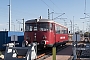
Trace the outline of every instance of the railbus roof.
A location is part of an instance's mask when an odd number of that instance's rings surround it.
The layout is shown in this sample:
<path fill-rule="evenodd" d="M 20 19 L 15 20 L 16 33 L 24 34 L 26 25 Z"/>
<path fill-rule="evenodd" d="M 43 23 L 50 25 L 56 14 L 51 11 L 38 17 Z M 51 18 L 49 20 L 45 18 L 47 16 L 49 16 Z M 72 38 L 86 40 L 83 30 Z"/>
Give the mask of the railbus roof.
<path fill-rule="evenodd" d="M 61 24 L 54 21 L 55 20 L 45 19 L 30 19 L 32 20 L 28 20 L 24 23 L 31 23 L 42 22 L 48 22 L 57 24 L 65 28 L 67 28 L 67 27 Z"/>

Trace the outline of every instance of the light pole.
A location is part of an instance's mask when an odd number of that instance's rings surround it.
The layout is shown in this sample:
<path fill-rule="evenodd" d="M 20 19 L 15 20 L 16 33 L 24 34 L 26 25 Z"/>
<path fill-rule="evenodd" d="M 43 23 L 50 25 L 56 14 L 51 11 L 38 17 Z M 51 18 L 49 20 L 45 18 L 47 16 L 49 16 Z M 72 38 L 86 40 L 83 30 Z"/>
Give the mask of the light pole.
<path fill-rule="evenodd" d="M 11 0 L 9 0 L 9 6 L 8 4 L 9 8 L 9 32 L 11 29 Z"/>
<path fill-rule="evenodd" d="M 67 23 L 65 19 L 64 22 L 64 26 L 67 26 Z"/>
<path fill-rule="evenodd" d="M 48 19 L 50 19 L 49 8 L 48 10 Z"/>
<path fill-rule="evenodd" d="M 84 22 L 82 22 L 83 24 L 83 34 L 84 32 Z"/>
<path fill-rule="evenodd" d="M 85 16 L 84 18 L 79 18 L 82 19 L 90 18 L 90 14 L 89 16 L 86 12 L 85 14 L 84 12 Z M 83 32 L 84 30 L 84 21 L 83 23 Z M 86 17 L 87 16 L 89 17 Z"/>
<path fill-rule="evenodd" d="M 83 29 L 82 30 L 84 34 L 84 23 L 86 22 L 82 22 L 83 24 Z M 86 17 L 82 18 L 79 19 L 85 19 Z"/>
<path fill-rule="evenodd" d="M 65 20 L 62 21 L 64 21 L 64 25 L 66 25 L 65 22 Z"/>
<path fill-rule="evenodd" d="M 73 35 L 74 33 L 74 15 L 73 17 Z"/>
<path fill-rule="evenodd" d="M 50 19 L 50 14 L 52 14 L 52 21 L 53 19 L 53 13 L 55 12 L 52 12 L 50 13 L 48 8 L 48 19 Z"/>
<path fill-rule="evenodd" d="M 88 26 L 90 26 L 89 22 L 90 24 L 90 21 L 87 21 L 87 32 L 89 32 L 90 27 Z"/>
<path fill-rule="evenodd" d="M 50 14 L 52 14 L 52 19 L 53 21 L 53 16 L 54 12 L 50 12 L 52 13 L 49 13 L 48 19 L 50 19 Z"/>
<path fill-rule="evenodd" d="M 55 12 L 51 12 L 52 14 L 52 21 L 53 19 L 53 13 Z"/>
<path fill-rule="evenodd" d="M 75 24 L 75 33 L 77 30 L 77 24 Z"/>
<path fill-rule="evenodd" d="M 24 18 L 22 19 L 23 21 L 23 33 L 24 31 Z"/>
<path fill-rule="evenodd" d="M 72 21 L 70 19 L 71 25 L 71 35 L 72 33 Z"/>

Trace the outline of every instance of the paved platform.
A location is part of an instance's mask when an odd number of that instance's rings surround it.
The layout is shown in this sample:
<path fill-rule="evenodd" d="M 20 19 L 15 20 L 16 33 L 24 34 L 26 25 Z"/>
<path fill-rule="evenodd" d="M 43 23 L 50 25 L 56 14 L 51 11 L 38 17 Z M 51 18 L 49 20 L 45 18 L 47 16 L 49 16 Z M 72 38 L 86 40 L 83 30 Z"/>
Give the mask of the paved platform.
<path fill-rule="evenodd" d="M 73 52 L 72 50 L 72 46 L 70 46 L 62 50 L 56 54 L 56 60 L 68 60 L 71 56 Z M 54 57 L 51 56 L 45 59 L 43 60 L 54 60 L 52 58 Z"/>

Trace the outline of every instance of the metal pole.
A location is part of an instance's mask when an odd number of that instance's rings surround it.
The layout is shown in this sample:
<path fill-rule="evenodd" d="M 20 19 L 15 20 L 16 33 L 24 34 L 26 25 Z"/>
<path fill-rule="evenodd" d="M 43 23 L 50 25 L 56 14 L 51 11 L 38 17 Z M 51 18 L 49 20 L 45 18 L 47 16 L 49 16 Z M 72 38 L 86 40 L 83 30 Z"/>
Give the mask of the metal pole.
<path fill-rule="evenodd" d="M 86 0 L 85 1 L 85 8 L 84 12 L 86 13 Z M 86 15 L 85 16 L 86 18 Z"/>
<path fill-rule="evenodd" d="M 55 12 L 52 12 L 52 21 L 53 19 L 53 13 Z"/>
<path fill-rule="evenodd" d="M 77 59 L 76 50 L 76 45 L 74 41 L 73 44 L 73 57 L 74 55 L 73 60 L 76 60 Z"/>
<path fill-rule="evenodd" d="M 73 17 L 73 35 L 74 33 L 74 15 Z"/>
<path fill-rule="evenodd" d="M 84 32 L 84 21 L 83 23 L 83 34 Z"/>
<path fill-rule="evenodd" d="M 23 33 L 24 31 L 24 18 L 22 19 L 23 21 Z"/>
<path fill-rule="evenodd" d="M 49 10 L 48 8 L 48 19 L 50 19 L 50 15 Z"/>
<path fill-rule="evenodd" d="M 77 32 L 76 34 L 76 49 L 77 47 Z"/>
<path fill-rule="evenodd" d="M 9 6 L 8 4 L 9 8 L 9 32 L 11 28 L 11 9 L 10 8 L 11 4 L 11 0 L 9 0 Z"/>
<path fill-rule="evenodd" d="M 71 35 L 72 33 L 72 21 L 70 19 L 71 25 Z"/>

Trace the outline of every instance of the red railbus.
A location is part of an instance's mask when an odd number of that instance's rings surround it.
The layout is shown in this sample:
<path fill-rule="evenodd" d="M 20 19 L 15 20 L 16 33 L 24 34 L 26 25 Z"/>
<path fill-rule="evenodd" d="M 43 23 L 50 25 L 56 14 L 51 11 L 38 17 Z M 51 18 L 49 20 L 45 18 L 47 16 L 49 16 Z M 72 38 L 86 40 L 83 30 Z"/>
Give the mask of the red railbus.
<path fill-rule="evenodd" d="M 25 23 L 25 30 L 24 37 L 25 41 L 28 41 L 28 43 L 31 43 L 35 41 L 37 42 L 39 47 L 52 47 L 55 43 L 56 45 L 59 44 L 63 44 L 61 45 L 65 44 L 68 40 L 68 28 L 60 24 L 55 22 L 55 21 L 48 19 L 30 19 L 32 20 L 27 20 Z"/>

